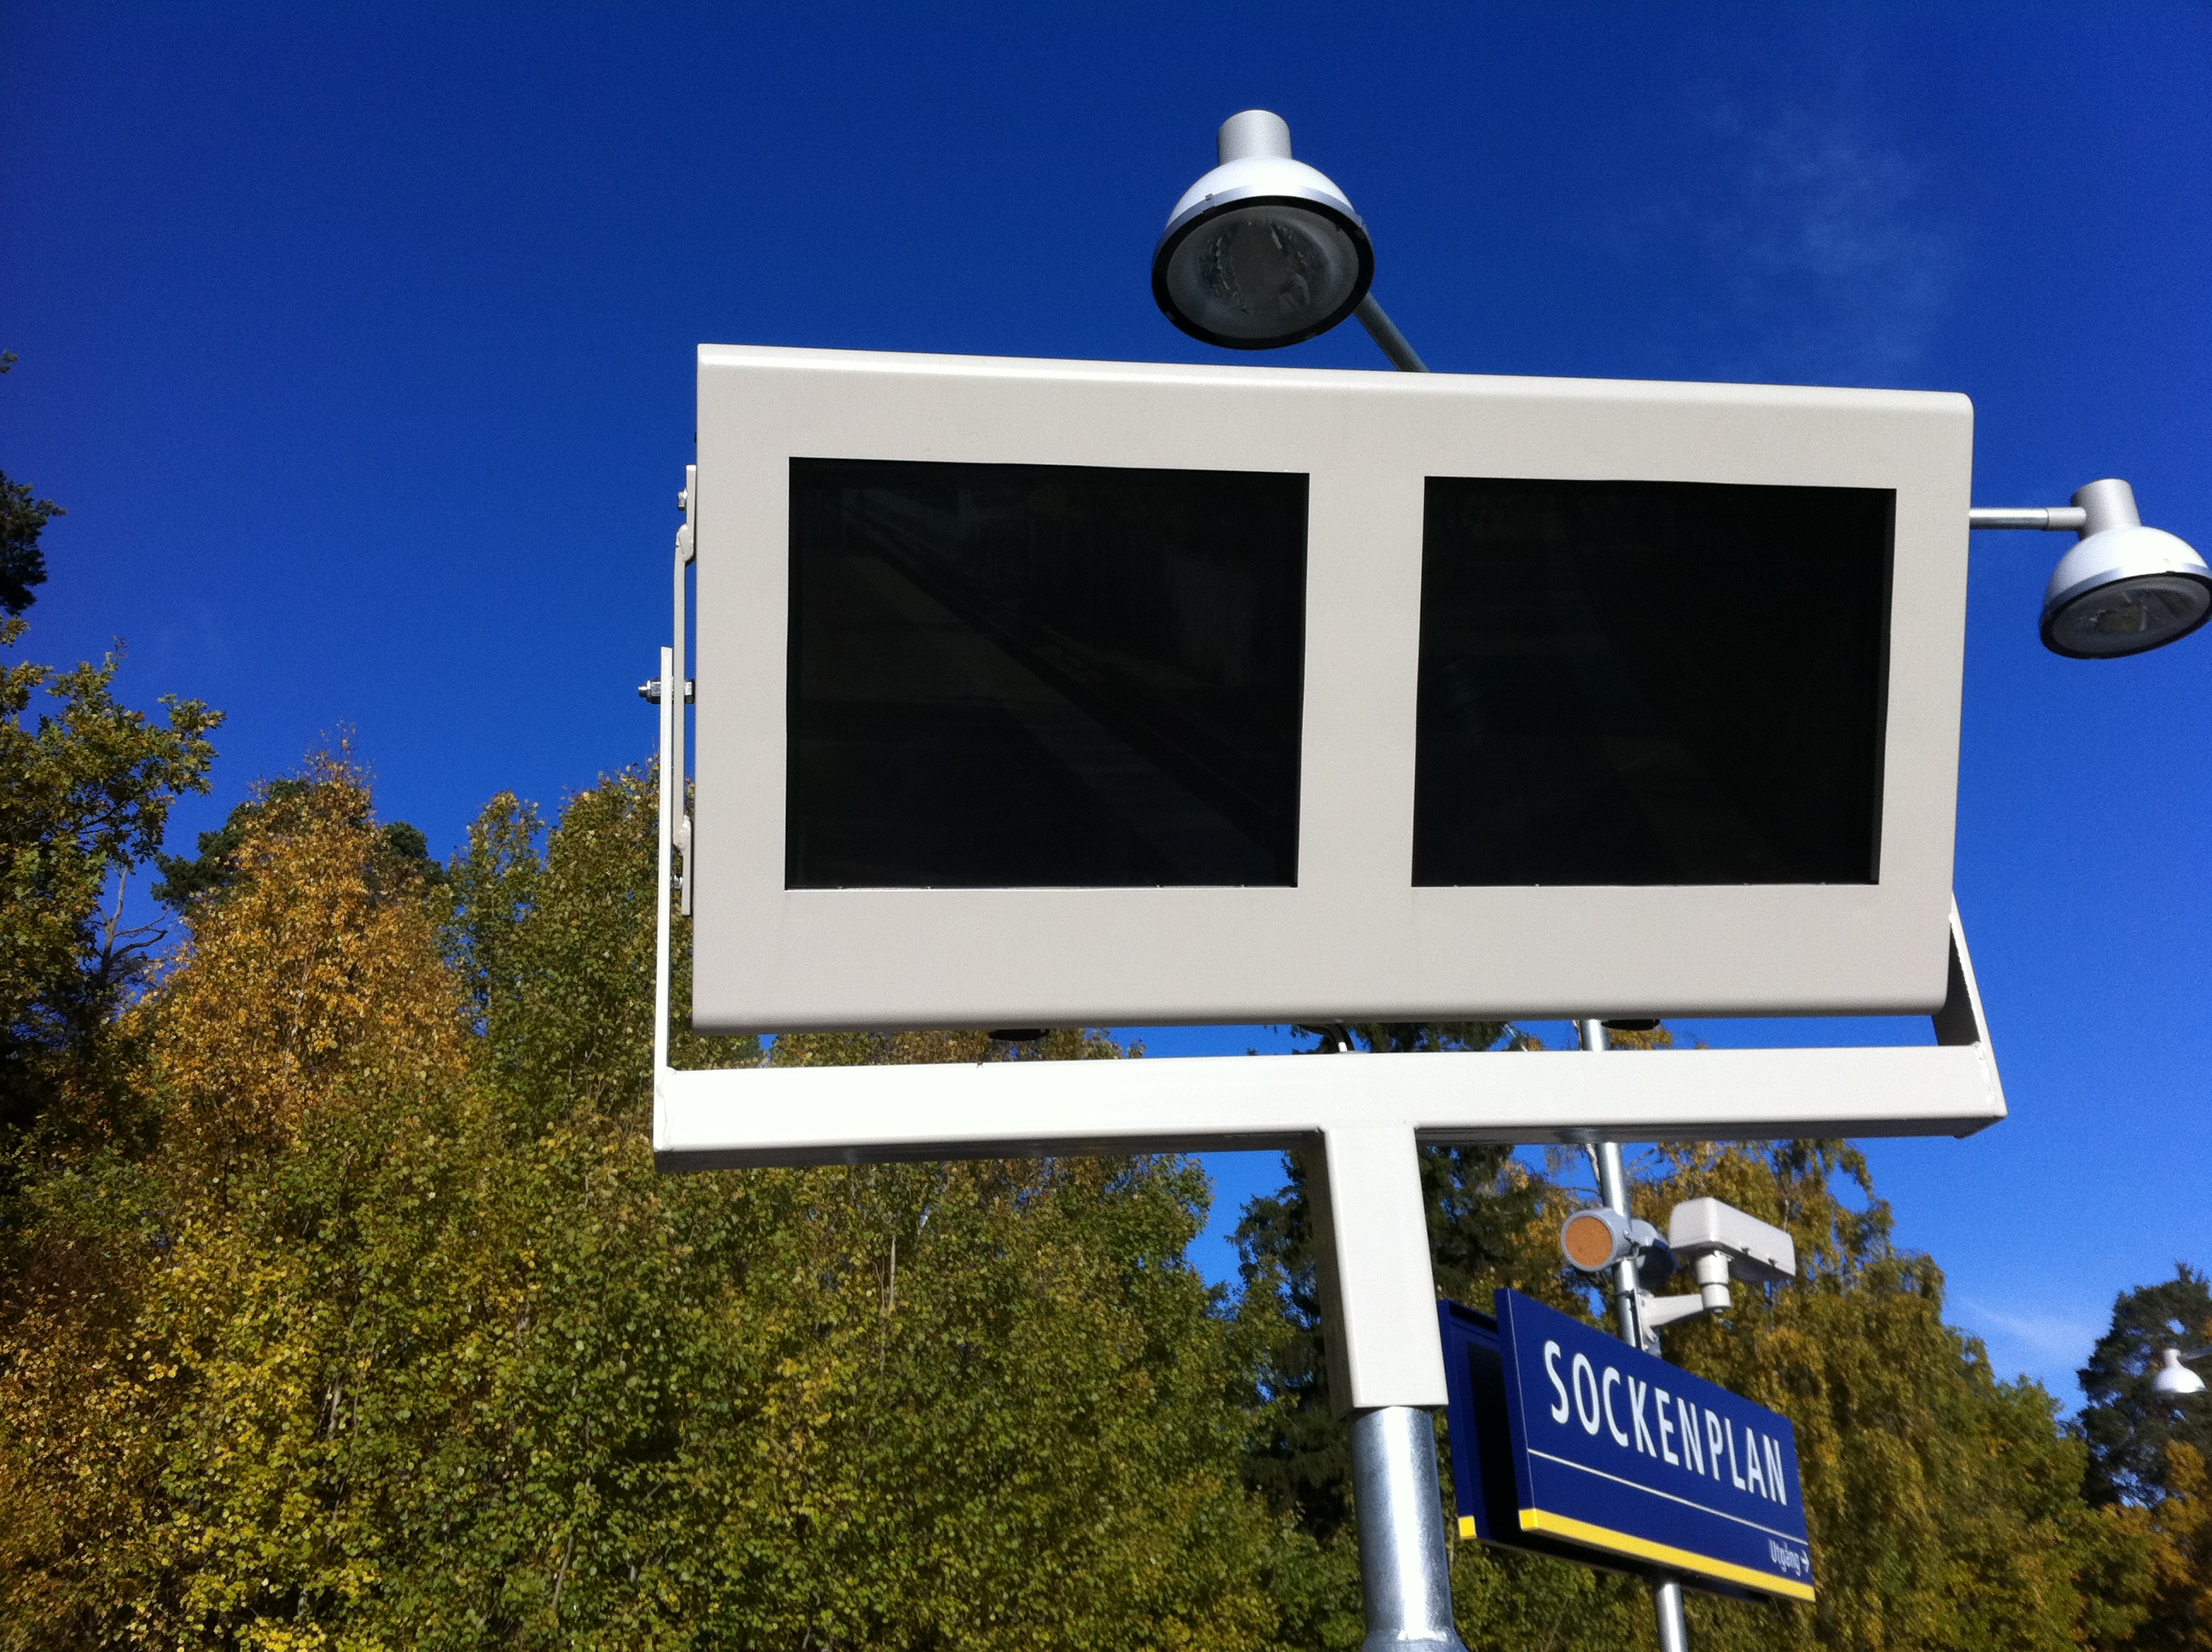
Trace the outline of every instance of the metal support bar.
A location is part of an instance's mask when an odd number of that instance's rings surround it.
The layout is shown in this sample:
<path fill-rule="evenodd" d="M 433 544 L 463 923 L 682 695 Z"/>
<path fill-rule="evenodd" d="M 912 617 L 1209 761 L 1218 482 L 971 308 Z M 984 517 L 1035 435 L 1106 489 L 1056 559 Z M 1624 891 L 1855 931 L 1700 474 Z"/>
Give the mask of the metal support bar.
<path fill-rule="evenodd" d="M 1834 1136 L 1967 1135 L 2003 1119 L 2007 1108 L 1956 908 L 1950 914 L 1951 990 L 1933 1019 L 1937 1047 L 1682 1050 L 1643 1053 L 1630 1063 L 1594 1062 L 1573 1053 L 1391 1053 L 1326 1060 L 1296 1055 L 1108 1061 L 675 1071 L 655 1062 L 655 1152 L 663 1170 L 1051 1155 L 1313 1148 L 1334 1134 L 1404 1129 L 1422 1145 L 1583 1145 Z M 656 970 L 665 1000 L 671 965 L 665 933 Z"/>
<path fill-rule="evenodd" d="M 674 772 L 673 815 L 663 822 L 665 832 L 681 861 L 677 873 L 681 911 L 687 918 L 692 912 L 691 824 L 687 797 L 685 708 L 694 698 L 694 684 L 686 670 L 688 570 L 696 556 L 696 466 L 687 466 L 685 486 L 678 499 L 686 519 L 676 535 L 673 565 L 672 664 L 665 666 L 662 681 L 682 683 L 684 692 L 669 722 L 662 749 L 664 767 Z"/>
<path fill-rule="evenodd" d="M 1975 507 L 1969 510 L 1969 529 L 2002 529 L 2080 531 L 2087 524 L 2087 510 L 2076 507 Z"/>
<path fill-rule="evenodd" d="M 1374 298 L 1371 291 L 1362 299 L 1354 313 L 1396 369 L 1401 371 L 1423 373 L 1429 371 L 1418 354 Z"/>
<path fill-rule="evenodd" d="M 656 1154 L 663 1169 L 1093 1154 L 1308 1148 L 1330 1131 L 1396 1125 L 1429 1145 L 1638 1143 L 1808 1137 L 1970 1134 L 2005 1117 L 2004 1100 L 1986 1047 L 1696 1050 L 1648 1053 L 1630 1064 L 1589 1062 L 1574 1054 L 1413 1053 L 1361 1055 L 1355 1073 L 1314 1071 L 1355 1066 L 1297 1056 L 661 1072 L 656 1077 Z"/>
<path fill-rule="evenodd" d="M 1326 1133 L 1309 1181 L 1324 1337 L 1334 1409 L 1348 1425 L 1367 1629 L 1363 1652 L 1399 1649 L 1464 1652 L 1453 1627 L 1447 1551 L 1431 1412 L 1447 1402 L 1418 1149 L 1412 1131 L 1401 1127 L 1334 1129 Z M 1364 1066 L 1364 1056 L 1326 1065 Z"/>
<path fill-rule="evenodd" d="M 671 890 L 675 833 L 672 826 L 680 793 L 671 757 L 675 738 L 673 730 L 682 719 L 678 695 L 664 692 L 658 698 L 660 762 L 659 766 L 659 826 L 657 852 L 655 1007 L 653 1048 L 657 1094 L 663 1077 L 674 1077 L 669 1065 L 672 999 L 672 926 Z M 659 652 L 659 681 L 664 683 L 675 681 L 674 650 L 664 647 Z"/>
<path fill-rule="evenodd" d="M 1655 1585 L 1655 1599 L 1659 1652 L 1689 1652 L 1689 1642 L 1681 1584 L 1676 1579 L 1669 1578 Z"/>

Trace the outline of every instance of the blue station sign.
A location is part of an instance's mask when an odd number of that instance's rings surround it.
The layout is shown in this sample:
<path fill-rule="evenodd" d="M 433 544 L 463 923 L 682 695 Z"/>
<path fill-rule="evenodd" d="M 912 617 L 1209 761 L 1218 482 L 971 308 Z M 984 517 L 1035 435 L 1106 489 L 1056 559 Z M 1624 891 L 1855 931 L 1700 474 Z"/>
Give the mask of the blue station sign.
<path fill-rule="evenodd" d="M 1494 1319 L 1452 1303 L 1440 1303 L 1449 1391 L 1452 1458 L 1462 1536 L 1649 1574 L 1666 1574 L 1722 1594 L 1753 1592 L 1810 1601 L 1815 1594 L 1793 1430 L 1788 1419 L 1509 1289 L 1497 1291 Z"/>

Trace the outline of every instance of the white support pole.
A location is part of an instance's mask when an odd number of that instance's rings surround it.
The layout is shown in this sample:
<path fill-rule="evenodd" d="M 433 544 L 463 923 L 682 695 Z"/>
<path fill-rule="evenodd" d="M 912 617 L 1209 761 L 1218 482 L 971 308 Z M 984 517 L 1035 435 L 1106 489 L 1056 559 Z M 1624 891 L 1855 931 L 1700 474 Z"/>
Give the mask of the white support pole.
<path fill-rule="evenodd" d="M 1446 1387 L 1415 1136 L 1408 1127 L 1334 1128 L 1323 1133 L 1322 1162 L 1310 1185 L 1333 1400 L 1339 1416 L 1389 1406 L 1439 1407 L 1446 1403 Z"/>
<path fill-rule="evenodd" d="M 1331 1396 L 1334 1410 L 1348 1428 L 1367 1630 L 1362 1652 L 1465 1652 L 1454 1625 L 1432 1412 L 1446 1403 L 1446 1389 L 1417 1142 L 1409 1127 L 1385 1126 L 1327 1130 L 1309 1185 Z"/>
<path fill-rule="evenodd" d="M 673 714 L 664 722 L 663 762 L 673 774 L 673 805 L 663 823 L 663 831 L 680 859 L 676 873 L 680 910 L 685 917 L 691 915 L 694 884 L 686 763 L 687 708 L 691 700 L 691 681 L 688 664 L 688 570 L 696 556 L 696 526 L 698 513 L 696 465 L 686 467 L 686 484 L 680 499 L 686 519 L 677 533 L 673 562 L 672 664 L 664 661 L 662 701 L 665 708 L 673 700 Z"/>

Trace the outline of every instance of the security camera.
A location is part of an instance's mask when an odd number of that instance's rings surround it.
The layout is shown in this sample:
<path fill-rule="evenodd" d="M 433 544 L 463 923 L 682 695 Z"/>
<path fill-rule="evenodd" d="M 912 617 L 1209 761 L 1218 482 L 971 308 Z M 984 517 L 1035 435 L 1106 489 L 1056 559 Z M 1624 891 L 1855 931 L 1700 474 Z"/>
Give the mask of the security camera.
<path fill-rule="evenodd" d="M 1715 1312 L 1729 1305 L 1729 1284 L 1731 1278 L 1750 1284 L 1778 1284 L 1796 1277 L 1794 1242 L 1786 1231 L 1713 1198 L 1699 1198 L 1676 1205 L 1669 1218 L 1668 1244 L 1675 1254 L 1692 1263 L 1704 1308 Z"/>
<path fill-rule="evenodd" d="M 1561 1245 L 1570 1266 L 1595 1275 L 1626 1260 L 1638 1264 L 1636 1320 L 1647 1351 L 1659 1352 L 1657 1333 L 1662 1327 L 1701 1314 L 1725 1310 L 1730 1306 L 1730 1279 L 1756 1284 L 1778 1283 L 1796 1277 L 1794 1242 L 1787 1232 L 1715 1199 L 1701 1197 L 1674 1206 L 1664 1241 L 1650 1224 L 1603 1207 L 1584 1208 L 1568 1218 L 1561 1230 Z M 1685 1260 L 1693 1266 L 1697 1294 L 1659 1297 L 1651 1294 Z"/>

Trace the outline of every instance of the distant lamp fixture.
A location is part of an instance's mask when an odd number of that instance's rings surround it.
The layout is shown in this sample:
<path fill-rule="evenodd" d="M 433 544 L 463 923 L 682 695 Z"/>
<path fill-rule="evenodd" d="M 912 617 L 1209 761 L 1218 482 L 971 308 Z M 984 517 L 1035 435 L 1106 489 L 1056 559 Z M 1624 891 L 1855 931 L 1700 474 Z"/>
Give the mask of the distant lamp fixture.
<path fill-rule="evenodd" d="M 2212 569 L 2189 544 L 2171 533 L 2142 525 L 2131 486 L 2125 481 L 2110 478 L 2091 483 L 2074 494 L 2071 507 L 1972 509 L 1970 527 L 2076 531 L 2080 540 L 2058 562 L 2046 590 L 2040 632 L 2045 646 L 2063 656 L 2081 659 L 2117 658 L 2147 652 L 2186 637 L 2212 619 Z"/>
<path fill-rule="evenodd" d="M 2153 1377 L 2152 1387 L 2154 1393 L 2177 1397 L 2203 1394 L 2208 1385 L 2203 1377 L 2183 1364 L 2184 1359 L 2199 1357 L 2212 1352 L 2212 1348 L 2203 1348 L 2185 1351 L 2171 1347 L 2161 1350 L 2161 1363 Z"/>

